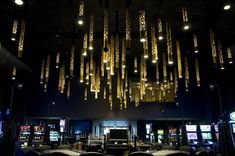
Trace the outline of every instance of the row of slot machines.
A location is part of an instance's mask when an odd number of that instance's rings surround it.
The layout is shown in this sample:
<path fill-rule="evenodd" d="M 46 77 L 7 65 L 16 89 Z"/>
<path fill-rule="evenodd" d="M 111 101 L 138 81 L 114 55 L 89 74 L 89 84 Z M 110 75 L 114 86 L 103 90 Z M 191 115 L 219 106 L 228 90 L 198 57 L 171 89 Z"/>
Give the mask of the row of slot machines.
<path fill-rule="evenodd" d="M 45 127 L 43 126 L 37 125 L 33 126 L 27 125 L 22 125 L 20 126 L 19 127 L 18 136 L 17 138 L 16 145 L 21 148 L 25 148 L 29 146 L 33 146 L 37 147 L 45 143 L 46 139 Z M 59 136 L 59 131 L 56 131 L 58 130 L 52 128 L 49 132 L 49 141 L 50 143 L 54 143 L 59 142 L 60 134 Z"/>
<path fill-rule="evenodd" d="M 185 125 L 184 127 L 178 128 L 172 127 L 168 128 L 167 132 L 162 129 L 157 130 L 157 138 L 156 142 L 160 143 L 166 143 L 170 145 L 177 146 L 179 146 L 187 144 L 193 146 L 204 146 L 210 148 L 212 148 L 217 141 L 218 143 L 219 135 L 218 125 Z"/>
<path fill-rule="evenodd" d="M 204 146 L 208 148 L 213 148 L 216 142 L 218 142 L 219 138 L 219 134 L 218 125 L 186 125 L 185 128 L 186 133 L 187 141 L 188 144 L 194 147 L 195 146 Z"/>

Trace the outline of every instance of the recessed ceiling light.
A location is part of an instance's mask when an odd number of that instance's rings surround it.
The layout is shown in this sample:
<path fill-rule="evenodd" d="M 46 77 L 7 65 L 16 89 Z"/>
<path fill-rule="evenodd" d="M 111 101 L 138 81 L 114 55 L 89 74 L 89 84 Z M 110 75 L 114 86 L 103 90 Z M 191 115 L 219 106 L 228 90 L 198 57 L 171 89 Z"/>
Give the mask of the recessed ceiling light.
<path fill-rule="evenodd" d="M 19 5 L 23 5 L 24 3 L 24 1 L 22 0 L 15 0 L 15 2 L 14 0 L 15 4 Z"/>
<path fill-rule="evenodd" d="M 141 38 L 140 41 L 141 42 L 145 42 L 146 41 L 145 38 Z"/>
<path fill-rule="evenodd" d="M 83 20 L 79 19 L 81 20 L 78 20 L 78 24 L 81 25 L 83 25 Z"/>
<path fill-rule="evenodd" d="M 159 40 L 163 40 L 163 36 L 159 36 L 158 38 Z"/>
<path fill-rule="evenodd" d="M 230 4 L 226 4 L 224 7 L 224 10 L 229 10 L 231 8 Z"/>
<path fill-rule="evenodd" d="M 188 30 L 190 28 L 189 25 L 185 25 L 184 28 L 184 30 Z"/>

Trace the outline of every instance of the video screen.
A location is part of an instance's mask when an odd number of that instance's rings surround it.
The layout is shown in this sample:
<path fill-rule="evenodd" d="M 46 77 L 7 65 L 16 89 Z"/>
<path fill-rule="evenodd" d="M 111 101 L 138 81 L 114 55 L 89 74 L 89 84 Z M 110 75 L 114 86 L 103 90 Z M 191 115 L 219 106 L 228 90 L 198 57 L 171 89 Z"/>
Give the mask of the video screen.
<path fill-rule="evenodd" d="M 197 134 L 195 133 L 187 133 L 187 136 L 188 140 L 197 140 L 198 138 L 197 139 Z"/>
<path fill-rule="evenodd" d="M 157 133 L 160 134 L 164 134 L 164 130 L 158 130 Z"/>
<path fill-rule="evenodd" d="M 216 132 L 220 131 L 218 129 L 218 125 L 214 125 L 215 132 Z"/>
<path fill-rule="evenodd" d="M 202 133 L 202 139 L 204 139 L 211 140 L 212 138 L 212 137 L 211 133 Z"/>
<path fill-rule="evenodd" d="M 209 125 L 200 125 L 200 130 L 203 131 L 211 131 L 211 126 Z"/>
<path fill-rule="evenodd" d="M 189 132 L 196 132 L 197 130 L 197 125 L 186 125 L 186 131 Z"/>
<path fill-rule="evenodd" d="M 30 133 L 30 126 L 21 126 L 19 127 L 20 131 L 20 134 L 23 135 L 29 135 Z"/>
<path fill-rule="evenodd" d="M 34 126 L 34 134 L 44 134 L 44 127 L 40 126 Z"/>
<path fill-rule="evenodd" d="M 128 139 L 128 134 L 126 129 L 110 129 L 110 139 Z"/>
<path fill-rule="evenodd" d="M 57 131 L 50 131 L 50 133 L 49 138 L 51 142 L 53 142 L 58 141 L 59 135 Z"/>

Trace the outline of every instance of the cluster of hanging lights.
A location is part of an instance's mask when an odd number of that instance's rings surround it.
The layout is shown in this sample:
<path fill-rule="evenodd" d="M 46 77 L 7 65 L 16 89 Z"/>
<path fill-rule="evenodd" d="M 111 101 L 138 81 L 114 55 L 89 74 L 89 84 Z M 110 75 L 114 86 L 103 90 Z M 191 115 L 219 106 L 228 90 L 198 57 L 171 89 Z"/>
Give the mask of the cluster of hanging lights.
<path fill-rule="evenodd" d="M 79 82 L 84 84 L 84 100 L 88 100 L 90 94 L 94 94 L 94 99 L 102 98 L 109 102 L 110 111 L 113 109 L 114 99 L 118 99 L 120 110 L 128 108 L 128 102 L 134 102 L 137 107 L 142 101 L 159 102 L 166 101 L 170 92 L 176 99 L 179 87 L 179 81 L 184 79 L 186 92 L 190 90 L 191 77 L 188 56 L 182 54 L 180 41 L 173 38 L 173 30 L 169 21 L 165 21 L 159 17 L 154 22 L 147 25 L 146 10 L 139 10 L 139 38 L 143 48 L 139 61 L 138 57 L 134 57 L 133 64 L 133 73 L 140 76 L 138 82 L 131 82 L 129 76 L 129 68 L 126 64 L 130 62 L 126 57 L 126 52 L 132 48 L 131 43 L 131 16 L 129 7 L 125 11 L 125 27 L 123 35 L 116 33 L 110 33 L 110 15 L 108 8 L 104 8 L 103 33 L 103 44 L 100 55 L 100 61 L 94 60 L 94 52 L 99 51 L 94 46 L 95 14 L 89 15 L 89 31 L 83 33 L 83 45 L 79 55 L 80 59 L 79 71 Z M 61 61 L 61 53 L 57 51 L 55 61 L 56 67 L 59 71 L 58 80 L 58 92 L 66 94 L 68 99 L 71 97 L 71 83 L 73 82 L 75 65 L 76 60 L 75 55 L 77 51 L 75 45 L 73 44 L 70 52 L 69 67 Z M 211 46 L 212 60 L 215 65 L 218 61 L 222 70 L 225 69 L 225 61 L 224 57 L 226 56 L 229 64 L 233 64 L 232 52 L 230 47 L 226 47 L 226 51 L 227 55 L 224 55 L 224 48 L 220 40 L 217 39 L 212 29 L 209 32 Z M 43 86 L 45 92 L 47 91 L 49 80 L 51 64 L 51 57 L 49 54 L 42 62 L 41 67 L 40 82 Z M 193 47 L 195 55 L 194 58 L 195 78 L 197 86 L 201 86 L 200 73 L 200 62 L 198 56 L 199 48 L 198 36 L 194 33 L 192 36 Z M 25 30 L 25 22 L 23 19 L 20 26 L 20 31 L 18 49 L 18 57 L 22 58 L 23 53 Z M 84 9 L 85 3 L 81 0 L 79 4 L 79 10 L 77 22 L 81 27 L 84 23 Z M 183 30 L 190 30 L 187 7 L 182 8 L 183 26 Z M 156 74 L 154 82 L 148 81 L 148 65 L 149 59 L 154 66 Z M 11 41 L 16 41 L 19 20 L 14 20 L 13 24 Z M 16 67 L 13 67 L 12 75 L 12 79 L 16 79 Z M 159 44 L 166 47 L 166 51 L 161 51 Z M 68 78 L 66 75 L 67 67 L 69 72 Z M 166 42 L 159 42 L 166 38 Z M 228 5 L 225 10 L 229 10 Z M 174 50 L 174 42 L 176 46 Z"/>

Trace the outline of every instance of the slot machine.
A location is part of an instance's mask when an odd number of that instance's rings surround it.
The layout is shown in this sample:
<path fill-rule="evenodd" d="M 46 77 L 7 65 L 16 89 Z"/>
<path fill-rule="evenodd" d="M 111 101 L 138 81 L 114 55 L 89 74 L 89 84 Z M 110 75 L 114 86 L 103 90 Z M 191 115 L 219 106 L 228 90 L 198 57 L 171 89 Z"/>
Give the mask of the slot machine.
<path fill-rule="evenodd" d="M 198 145 L 198 136 L 197 131 L 198 133 L 197 129 L 197 125 L 186 125 L 186 129 L 187 141 L 189 145 L 193 146 L 193 147 Z"/>
<path fill-rule="evenodd" d="M 200 129 L 201 133 L 202 143 L 205 147 L 209 149 L 213 148 L 213 142 L 211 129 L 211 125 L 200 125 Z"/>
<path fill-rule="evenodd" d="M 178 146 L 178 140 L 177 142 L 178 137 L 177 132 L 177 128 L 169 128 L 169 141 L 170 145 L 177 146 Z"/>
<path fill-rule="evenodd" d="M 163 143 L 164 137 L 164 130 L 160 129 L 161 130 L 157 130 L 157 142 L 159 143 Z"/>
<path fill-rule="evenodd" d="M 17 140 L 21 148 L 27 148 L 29 144 L 30 134 L 31 136 L 30 126 L 28 125 L 21 125 L 23 126 L 19 126 L 19 133 L 18 138 Z"/>
<path fill-rule="evenodd" d="M 32 146 L 38 147 L 39 146 L 42 144 L 43 144 L 45 136 L 45 132 L 44 127 L 39 125 L 35 125 L 33 128 L 34 132 L 33 130 Z"/>
<path fill-rule="evenodd" d="M 219 129 L 217 124 L 215 124 L 214 127 L 215 139 L 217 143 L 219 140 Z"/>

